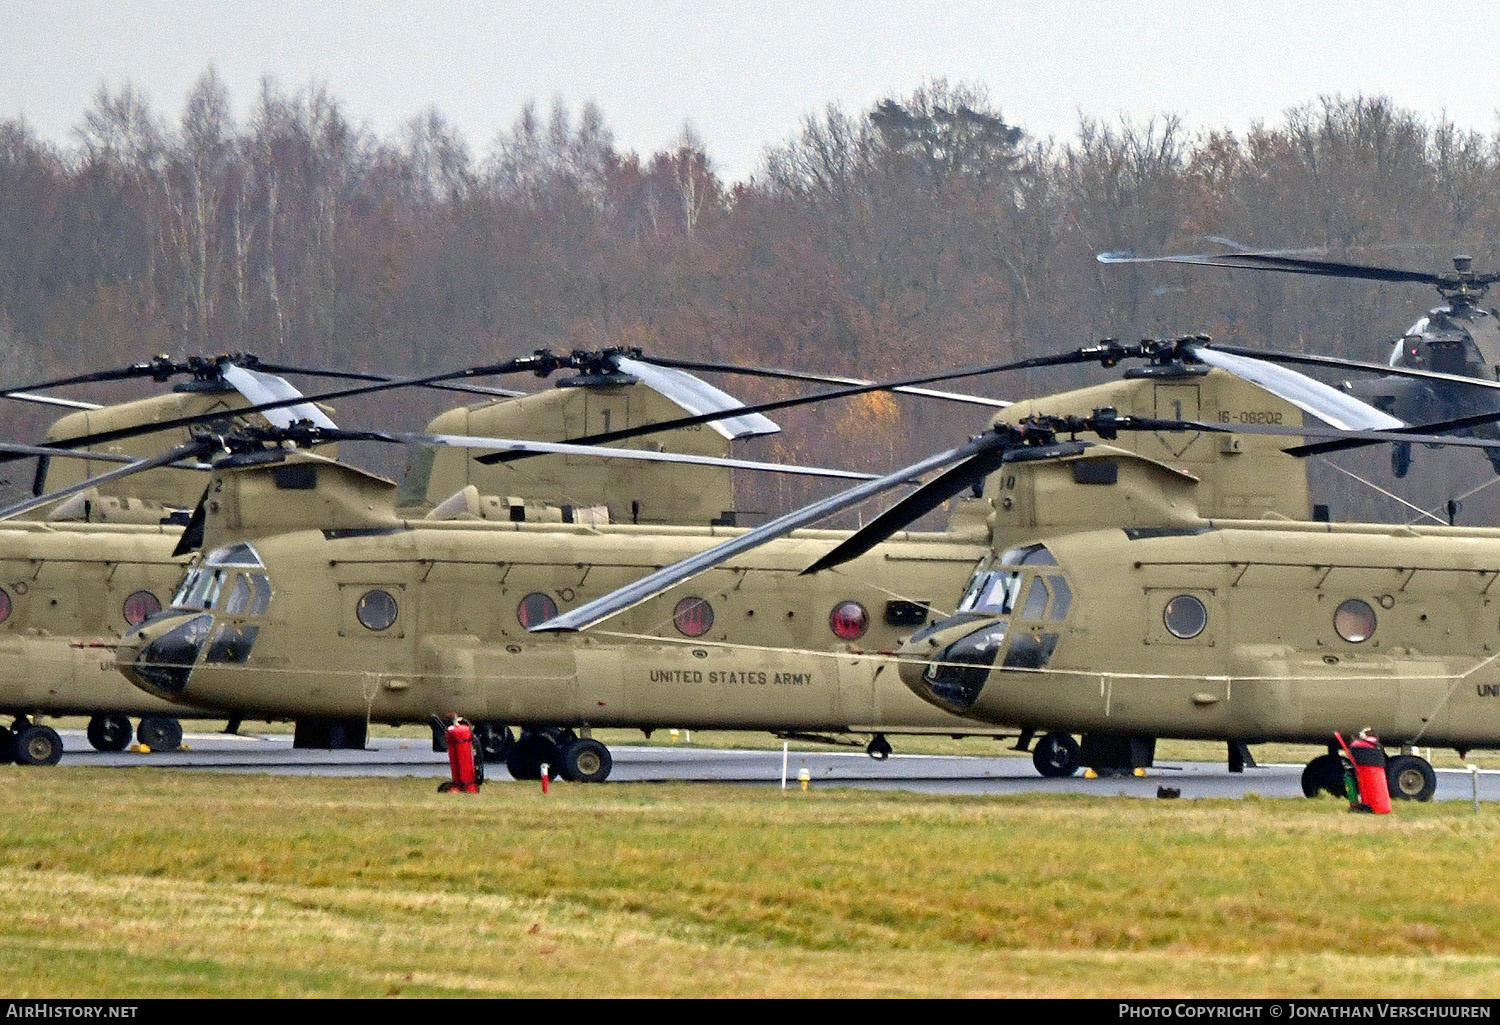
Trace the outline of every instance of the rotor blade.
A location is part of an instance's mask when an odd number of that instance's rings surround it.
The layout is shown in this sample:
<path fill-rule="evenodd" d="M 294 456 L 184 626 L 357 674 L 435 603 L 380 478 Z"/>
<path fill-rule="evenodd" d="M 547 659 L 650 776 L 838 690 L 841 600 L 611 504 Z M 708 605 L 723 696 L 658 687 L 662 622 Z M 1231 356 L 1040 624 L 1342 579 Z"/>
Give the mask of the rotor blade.
<path fill-rule="evenodd" d="M 1173 263 L 1233 269 L 1261 270 L 1321 276 L 1392 282 L 1416 282 L 1437 285 L 1452 277 L 1448 275 L 1345 263 L 1338 261 L 1311 259 L 1264 253 L 1199 254 L 1144 257 L 1119 253 L 1103 253 L 1096 258 L 1102 263 Z M 1494 276 L 1475 276 L 1476 280 L 1494 280 Z"/>
<path fill-rule="evenodd" d="M 961 446 L 929 457 L 909 466 L 784 515 L 762 526 L 646 576 L 626 586 L 531 628 L 532 632 L 577 631 L 632 607 L 739 554 L 889 490 L 928 471 L 1004 445 L 1008 439 L 992 432 L 987 432 Z"/>
<path fill-rule="evenodd" d="M 33 392 L 73 384 L 118 381 L 144 376 L 151 376 L 156 373 L 158 364 L 154 363 L 140 363 L 121 368 L 64 377 L 10 388 L 0 389 L 0 397 L 8 397 L 19 392 Z"/>
<path fill-rule="evenodd" d="M 4 442 L 0 442 L 0 452 L 22 457 L 36 456 L 50 458 L 57 457 L 122 463 L 130 463 L 140 458 L 116 453 L 105 453 L 89 450 L 82 451 L 60 450 L 44 446 Z M 191 469 L 208 469 L 207 464 L 192 464 Z"/>
<path fill-rule="evenodd" d="M 336 426 L 314 403 L 308 402 L 301 392 L 281 377 L 229 363 L 222 368 L 222 377 L 230 384 L 252 405 L 276 402 L 280 400 L 291 399 L 293 403 L 283 406 L 272 406 L 263 414 L 269 422 L 278 427 L 287 427 L 300 420 L 306 420 L 322 428 L 332 428 Z"/>
<path fill-rule="evenodd" d="M 608 448 L 570 443 L 556 443 L 517 439 L 417 433 L 338 431 L 328 435 L 329 440 L 382 441 L 405 444 L 488 449 L 539 455 L 554 454 L 702 465 L 843 479 L 874 480 L 878 475 L 844 470 L 635 449 Z"/>
<path fill-rule="evenodd" d="M 1125 351 L 1118 346 L 1098 345 L 1050 356 L 1036 357 L 999 364 L 972 367 L 887 382 L 854 386 L 778 400 L 737 408 L 736 414 L 767 412 L 825 401 L 898 388 L 1009 371 L 1101 361 L 1108 365 Z M 708 413 L 647 424 L 573 439 L 571 443 L 597 445 L 707 423 L 727 415 L 723 413 Z M 478 457 L 476 461 L 487 465 L 515 458 L 502 452 Z"/>
<path fill-rule="evenodd" d="M 10 392 L 4 397 L 39 404 L 91 411 L 103 408 L 102 404 L 77 400 L 64 399 L 52 396 L 23 392 Z"/>
<path fill-rule="evenodd" d="M 1211 366 L 1218 367 L 1254 384 L 1341 429 L 1390 429 L 1404 426 L 1404 422 L 1349 395 L 1297 372 L 1257 358 L 1231 353 L 1205 346 L 1187 345 L 1187 349 L 1193 357 Z"/>
<path fill-rule="evenodd" d="M 1395 430 L 1392 434 L 1419 436 L 1424 439 L 1435 435 L 1440 437 L 1449 431 L 1458 431 L 1500 422 L 1500 410 L 1447 420 L 1411 426 Z M 1386 439 L 1373 439 L 1361 437 L 1351 437 L 1302 445 L 1282 450 L 1289 454 L 1302 457 L 1352 449 L 1383 443 Z M 1447 439 L 1456 444 L 1461 439 Z"/>
<path fill-rule="evenodd" d="M 1000 449 L 976 454 L 951 467 L 885 511 L 802 571 L 800 575 L 809 575 L 857 558 L 925 514 L 979 481 L 1003 464 L 1006 450 Z"/>
<path fill-rule="evenodd" d="M 1500 390 L 1500 381 L 1493 381 L 1483 378 L 1345 359 L 1344 358 L 1271 350 L 1258 350 L 1217 344 L 1212 347 L 1214 351 L 1269 361 L 1367 372 L 1383 376 L 1392 376 L 1435 381 L 1490 390 Z"/>
<path fill-rule="evenodd" d="M 339 371 L 300 367 L 257 360 L 253 368 L 280 374 L 292 374 L 316 377 L 374 382 L 386 382 L 393 379 L 386 376 L 347 371 Z M 520 397 L 529 393 L 508 389 L 489 388 L 473 385 L 432 384 L 424 386 L 432 389 L 506 398 Z"/>
<path fill-rule="evenodd" d="M 640 361 L 660 366 L 688 370 L 725 373 L 779 379 L 798 380 L 816 383 L 851 385 L 868 385 L 876 382 L 863 379 L 776 369 L 669 359 L 643 356 Z M 1009 401 L 960 393 L 913 387 L 895 387 L 892 391 L 996 408 L 1006 408 L 1013 404 Z"/>
<path fill-rule="evenodd" d="M 709 423 L 710 427 L 726 439 L 733 439 L 779 433 L 782 428 L 763 415 L 739 413 L 743 402 L 694 376 L 677 369 L 658 366 L 618 355 L 614 362 L 620 370 L 636 378 L 689 413 L 724 412 L 730 414 Z"/>
<path fill-rule="evenodd" d="M 403 378 L 309 395 L 278 399 L 232 410 L 219 410 L 109 430 L 51 443 L 60 449 L 105 443 L 146 434 L 193 426 L 233 417 L 241 417 L 305 403 L 313 404 L 352 396 L 469 378 L 533 371 L 547 365 L 548 357 L 535 354 L 498 363 L 481 365 L 432 375 Z"/>
<path fill-rule="evenodd" d="M 208 444 L 202 439 L 195 439 L 190 442 L 176 446 L 154 456 L 131 461 L 126 465 L 61 489 L 40 496 L 36 496 L 0 509 L 0 520 L 9 519 L 19 514 L 99 485 L 147 470 L 177 462 L 191 456 L 201 456 Z"/>

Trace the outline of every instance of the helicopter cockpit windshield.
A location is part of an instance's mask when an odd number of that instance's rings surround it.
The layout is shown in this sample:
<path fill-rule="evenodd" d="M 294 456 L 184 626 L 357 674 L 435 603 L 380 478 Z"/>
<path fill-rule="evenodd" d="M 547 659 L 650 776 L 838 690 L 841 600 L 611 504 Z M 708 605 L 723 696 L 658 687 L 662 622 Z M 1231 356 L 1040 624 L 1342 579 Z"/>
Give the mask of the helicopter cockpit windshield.
<path fill-rule="evenodd" d="M 1395 343 L 1388 364 L 1393 367 L 1417 369 L 1463 376 L 1489 376 L 1488 372 L 1500 355 L 1500 329 L 1493 314 L 1472 306 L 1464 306 L 1456 311 L 1449 307 L 1440 307 L 1415 321 Z"/>
<path fill-rule="evenodd" d="M 1051 552 L 1041 544 L 1009 549 L 990 567 L 977 570 L 955 614 L 920 631 L 907 646 L 942 633 L 948 643 L 927 658 L 920 685 L 940 704 L 959 713 L 973 704 L 996 662 L 1004 669 L 1039 670 L 1048 666 L 1060 636 L 1059 626 L 1071 607 L 1074 595 Z M 953 628 L 965 626 L 963 634 Z M 910 672 L 903 666 L 903 679 Z"/>
<path fill-rule="evenodd" d="M 134 670 L 156 689 L 168 695 L 182 693 L 192 669 L 202 653 L 205 663 L 245 663 L 258 633 L 258 627 L 244 620 L 263 615 L 268 609 L 273 592 L 262 561 L 252 545 L 239 543 L 211 550 L 199 565 L 190 570 L 177 590 L 170 607 L 147 622 L 157 622 L 191 613 L 198 613 L 147 644 L 134 663 Z"/>

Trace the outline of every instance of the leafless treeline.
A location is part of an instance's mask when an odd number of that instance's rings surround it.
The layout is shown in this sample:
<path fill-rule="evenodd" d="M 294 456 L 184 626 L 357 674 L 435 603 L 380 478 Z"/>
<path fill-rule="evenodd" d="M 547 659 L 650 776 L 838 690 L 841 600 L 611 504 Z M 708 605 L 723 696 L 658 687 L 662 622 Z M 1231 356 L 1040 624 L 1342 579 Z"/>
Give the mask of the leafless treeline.
<path fill-rule="evenodd" d="M 1202 251 L 1215 236 L 1253 247 L 1326 246 L 1337 255 L 1436 271 L 1462 250 L 1483 270 L 1500 266 L 1492 239 L 1500 219 L 1500 142 L 1377 98 L 1321 99 L 1243 132 L 1191 137 L 1169 116 L 1145 124 L 1084 122 L 1070 141 L 1036 141 L 1006 122 L 985 89 L 937 82 L 863 112 L 828 109 L 768 153 L 752 181 L 725 184 L 690 131 L 672 149 L 644 157 L 618 150 L 599 111 L 529 108 L 478 157 L 436 110 L 415 119 L 394 139 L 378 139 L 352 124 L 335 96 L 263 85 L 245 124 L 236 124 L 224 86 L 208 71 L 171 122 L 129 88 L 101 91 L 67 147 L 43 142 L 20 120 L 0 124 L 0 379 L 15 384 L 79 366 L 111 366 L 153 355 L 246 351 L 301 364 L 401 373 L 462 366 L 533 349 L 638 344 L 653 352 L 884 377 L 1074 347 L 1097 338 L 1204 332 L 1234 342 L 1383 359 L 1388 341 L 1438 298 L 1416 286 L 1377 286 L 1183 268 L 1100 266 L 1101 250 Z M 798 455 L 885 467 L 977 427 L 975 414 L 885 398 L 782 418 L 790 430 L 777 445 Z M 1084 380 L 1084 376 L 984 381 L 978 386 L 1006 395 Z M 431 410 L 391 397 L 381 412 L 414 427 Z M 732 382 L 737 394 L 770 396 L 770 385 Z M 1414 486 L 1456 490 L 1414 474 Z"/>

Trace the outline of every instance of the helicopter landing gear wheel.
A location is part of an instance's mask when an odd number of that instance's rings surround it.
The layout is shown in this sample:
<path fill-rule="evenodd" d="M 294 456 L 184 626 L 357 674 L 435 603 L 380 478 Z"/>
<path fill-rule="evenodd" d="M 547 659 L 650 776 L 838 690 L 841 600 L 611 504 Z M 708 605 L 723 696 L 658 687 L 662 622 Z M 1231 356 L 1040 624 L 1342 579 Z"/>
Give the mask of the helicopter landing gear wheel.
<path fill-rule="evenodd" d="M 1393 475 L 1398 478 L 1404 478 L 1410 470 L 1412 457 L 1411 444 L 1402 442 L 1393 444 L 1391 451 L 1391 465 Z M 1497 467 L 1497 472 L 1500 472 L 1500 467 Z M 1491 456 L 1492 462 L 1495 457 Z"/>
<path fill-rule="evenodd" d="M 549 767 L 549 775 L 555 775 L 560 762 L 561 754 L 557 742 L 545 732 L 533 732 L 523 729 L 520 736 L 511 747 L 506 759 L 507 770 L 515 780 L 536 780 L 540 778 L 542 765 L 546 763 Z"/>
<path fill-rule="evenodd" d="M 1397 799 L 1421 801 L 1430 801 L 1434 796 L 1437 783 L 1435 772 L 1426 760 L 1418 756 L 1406 754 L 1392 756 L 1387 760 L 1386 767 L 1390 795 Z"/>
<path fill-rule="evenodd" d="M 515 740 L 508 726 L 492 722 L 479 722 L 474 728 L 474 738 L 486 761 L 492 763 L 498 763 L 506 760 Z"/>
<path fill-rule="evenodd" d="M 876 734 L 867 746 L 867 755 L 873 759 L 882 761 L 887 759 L 892 752 L 892 747 L 883 734 Z"/>
<path fill-rule="evenodd" d="M 14 755 L 16 764 L 30 766 L 53 765 L 60 761 L 63 751 L 63 745 L 60 736 L 49 727 L 41 725 L 29 725 L 15 734 L 14 745 Z"/>
<path fill-rule="evenodd" d="M 1310 798 L 1316 797 L 1321 791 L 1337 797 L 1345 797 L 1343 762 L 1337 755 L 1325 754 L 1312 759 L 1303 770 L 1301 784 L 1304 796 Z"/>
<path fill-rule="evenodd" d="M 558 775 L 566 781 L 581 783 L 601 783 L 606 780 L 612 768 L 612 758 L 606 746 L 593 738 L 580 738 L 568 743 L 561 749 Z"/>
<path fill-rule="evenodd" d="M 116 713 L 97 715 L 91 718 L 86 729 L 86 736 L 91 746 L 97 751 L 109 753 L 121 752 L 129 745 L 134 732 L 129 717 Z"/>
<path fill-rule="evenodd" d="M 137 738 L 141 744 L 153 751 L 174 752 L 180 748 L 183 735 L 181 724 L 176 718 L 165 716 L 149 716 L 141 719 L 137 728 Z"/>
<path fill-rule="evenodd" d="M 1076 772 L 1080 764 L 1080 746 L 1070 734 L 1054 732 L 1045 735 L 1037 741 L 1032 760 L 1035 768 L 1042 776 L 1050 778 L 1059 778 L 1071 776 Z"/>

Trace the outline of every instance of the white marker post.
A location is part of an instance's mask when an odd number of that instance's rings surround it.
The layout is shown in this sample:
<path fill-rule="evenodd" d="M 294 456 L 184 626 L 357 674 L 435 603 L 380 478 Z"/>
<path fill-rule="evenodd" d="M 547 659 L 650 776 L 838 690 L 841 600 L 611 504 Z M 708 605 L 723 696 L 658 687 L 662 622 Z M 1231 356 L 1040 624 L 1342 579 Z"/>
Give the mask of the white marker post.
<path fill-rule="evenodd" d="M 783 747 L 783 758 L 781 780 L 781 788 L 784 792 L 787 788 L 788 778 L 788 753 L 789 743 L 784 740 Z"/>
<path fill-rule="evenodd" d="M 1471 774 L 1472 786 L 1472 800 L 1474 813 L 1478 814 L 1480 810 L 1479 785 L 1479 775 L 1480 771 L 1478 766 L 1470 763 L 1467 767 Z"/>

